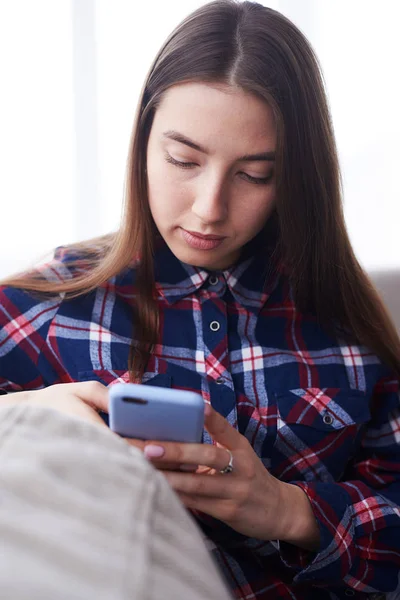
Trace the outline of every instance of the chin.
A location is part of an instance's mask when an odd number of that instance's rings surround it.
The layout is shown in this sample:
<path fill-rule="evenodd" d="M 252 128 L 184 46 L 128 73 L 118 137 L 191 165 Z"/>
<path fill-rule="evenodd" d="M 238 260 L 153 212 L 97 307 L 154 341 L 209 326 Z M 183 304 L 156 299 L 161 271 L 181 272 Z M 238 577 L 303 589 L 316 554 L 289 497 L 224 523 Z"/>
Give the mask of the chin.
<path fill-rule="evenodd" d="M 214 259 L 213 261 L 210 256 L 208 257 L 200 254 L 200 252 L 192 251 L 178 251 L 174 253 L 180 261 L 193 266 L 201 268 L 212 269 L 215 262 L 218 262 Z"/>
<path fill-rule="evenodd" d="M 211 253 L 196 251 L 181 251 L 177 250 L 176 252 L 171 248 L 176 257 L 182 262 L 192 266 L 209 270 L 224 270 L 231 266 L 235 261 L 231 256 L 212 256 Z"/>
<path fill-rule="evenodd" d="M 179 239 L 176 239 L 175 232 L 173 234 L 163 236 L 165 241 L 177 259 L 184 263 L 198 268 L 202 268 L 210 270 L 222 270 L 226 269 L 234 264 L 240 255 L 240 251 L 235 252 L 231 248 L 229 252 L 221 252 L 222 249 L 218 248 L 214 250 L 208 251 L 193 249 L 184 244 L 183 245 Z"/>
<path fill-rule="evenodd" d="M 210 263 L 214 262 L 211 257 L 203 256 L 198 251 L 194 251 L 189 249 L 183 249 L 179 247 L 176 247 L 176 244 L 168 244 L 170 249 L 179 261 L 197 267 L 212 268 Z"/>

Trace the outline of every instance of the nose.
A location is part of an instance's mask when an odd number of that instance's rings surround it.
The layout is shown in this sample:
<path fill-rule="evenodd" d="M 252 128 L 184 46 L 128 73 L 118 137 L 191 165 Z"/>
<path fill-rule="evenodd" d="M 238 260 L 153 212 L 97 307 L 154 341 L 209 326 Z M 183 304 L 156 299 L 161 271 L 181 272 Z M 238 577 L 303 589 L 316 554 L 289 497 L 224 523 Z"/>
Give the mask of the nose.
<path fill-rule="evenodd" d="M 199 182 L 199 186 L 196 192 L 195 199 L 192 205 L 192 210 L 197 217 L 205 224 L 213 224 L 222 222 L 227 219 L 228 211 L 228 191 L 223 181 L 216 180 L 212 181 L 208 180 L 207 182 L 203 181 Z"/>

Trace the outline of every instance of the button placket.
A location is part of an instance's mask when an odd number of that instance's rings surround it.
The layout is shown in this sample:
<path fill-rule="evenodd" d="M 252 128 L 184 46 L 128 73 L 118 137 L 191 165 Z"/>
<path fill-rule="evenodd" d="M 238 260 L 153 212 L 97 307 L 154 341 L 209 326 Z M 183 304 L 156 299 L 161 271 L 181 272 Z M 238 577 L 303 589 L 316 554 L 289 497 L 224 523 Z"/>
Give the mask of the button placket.
<path fill-rule="evenodd" d="M 212 322 L 211 320 L 210 327 L 211 331 L 215 332 L 219 331 L 219 330 L 221 326 L 219 322 L 215 320 L 213 320 Z"/>
<path fill-rule="evenodd" d="M 228 316 L 227 303 L 220 298 L 216 298 L 213 292 L 201 305 L 206 371 L 205 375 L 209 386 L 210 402 L 215 409 L 225 416 L 229 423 L 233 426 L 237 423 L 236 396 L 229 373 L 225 369 L 229 368 L 228 351 Z M 223 276 L 219 275 L 218 290 L 224 286 Z M 205 439 L 211 442 L 206 435 Z"/>
<path fill-rule="evenodd" d="M 217 285 L 219 282 L 219 277 L 217 275 L 213 274 L 211 276 L 210 274 L 209 281 L 210 285 L 213 286 Z"/>

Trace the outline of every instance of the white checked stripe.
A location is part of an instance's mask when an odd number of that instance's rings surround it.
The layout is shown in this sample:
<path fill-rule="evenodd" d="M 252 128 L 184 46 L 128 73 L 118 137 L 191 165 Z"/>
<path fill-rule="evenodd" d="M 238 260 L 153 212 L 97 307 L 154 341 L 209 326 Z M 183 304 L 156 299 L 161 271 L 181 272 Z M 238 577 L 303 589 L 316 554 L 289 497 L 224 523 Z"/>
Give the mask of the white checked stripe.
<path fill-rule="evenodd" d="M 328 478 L 333 479 L 323 462 L 319 457 L 323 453 L 327 452 L 338 443 L 339 439 L 345 432 L 345 428 L 343 428 L 338 437 L 332 439 L 331 442 L 318 450 L 311 449 L 299 438 L 298 438 L 282 419 L 278 417 L 277 427 L 281 434 L 279 441 L 279 451 L 286 456 L 290 463 L 284 470 L 280 472 L 280 477 L 282 478 L 295 467 L 301 472 L 307 471 L 318 472 L 322 471 L 327 474 Z M 308 466 L 302 468 L 303 464 Z"/>
<path fill-rule="evenodd" d="M 193 304 L 193 309 L 192 313 L 195 330 L 195 337 L 197 345 L 195 349 L 195 363 L 196 371 L 200 373 L 206 373 L 205 354 L 206 348 L 203 335 L 203 326 L 202 313 L 200 309 L 200 303 L 196 298 Z M 187 356 L 189 348 L 185 348 L 184 351 L 186 356 Z M 189 352 L 192 352 L 191 348 Z"/>
<path fill-rule="evenodd" d="M 217 359 L 212 353 L 208 353 L 206 357 L 205 362 L 206 372 L 208 376 L 214 379 L 224 374 L 226 369 L 223 363 L 227 355 L 226 351 L 221 354 Z"/>
<path fill-rule="evenodd" d="M 340 348 L 343 358 L 344 366 L 346 367 L 350 385 L 354 389 L 359 389 L 363 391 L 366 389 L 366 384 L 364 368 L 366 363 L 362 353 L 367 353 L 367 349 L 362 347 L 354 346 L 349 346 L 341 343 Z"/>
<path fill-rule="evenodd" d="M 319 400 L 324 394 L 326 390 L 315 388 L 309 388 L 306 390 L 294 390 L 294 393 L 299 396 L 304 398 L 305 395 L 307 398 L 307 405 L 305 405 L 303 412 L 299 415 L 298 419 L 301 420 L 306 414 L 310 410 L 311 406 L 319 405 Z M 302 393 L 296 393 L 298 392 L 304 392 Z M 313 392 L 317 392 L 314 394 Z"/>
<path fill-rule="evenodd" d="M 241 352 L 243 361 L 243 372 L 250 371 L 264 368 L 264 355 L 263 350 L 261 346 L 251 346 L 242 348 Z"/>
<path fill-rule="evenodd" d="M 224 274 L 227 282 L 231 287 L 235 287 L 236 286 L 238 281 L 237 277 L 236 277 L 228 271 L 224 271 Z"/>
<path fill-rule="evenodd" d="M 380 428 L 370 429 L 365 437 L 364 442 L 364 447 L 384 447 L 388 445 L 388 440 L 392 441 L 393 440 L 395 444 L 400 442 L 400 408 L 389 413 L 389 420 L 383 424 Z"/>
<path fill-rule="evenodd" d="M 9 332 L 14 338 L 15 336 L 14 343 L 19 342 L 23 339 L 25 339 L 32 335 L 36 330 L 31 323 L 27 321 L 24 317 L 20 317 L 20 318 L 10 321 L 10 323 L 6 325 L 5 330 Z"/>
<path fill-rule="evenodd" d="M 91 342 L 98 342 L 111 343 L 111 332 L 107 329 L 95 323 L 90 323 L 90 333 L 89 338 Z M 93 364 L 94 368 L 97 368 L 94 362 Z"/>
<path fill-rule="evenodd" d="M 189 354 L 187 347 L 180 347 L 157 344 L 154 348 L 155 359 L 157 360 L 161 359 L 166 360 L 170 363 L 184 367 L 186 369 L 200 373 L 205 373 L 206 368 L 203 350 L 191 350 Z"/>
<path fill-rule="evenodd" d="M 92 317 L 90 327 L 90 356 L 94 369 L 112 369 L 111 354 L 111 332 L 110 332 L 112 316 L 115 303 L 115 293 L 108 288 L 97 288 L 92 313 Z"/>
<path fill-rule="evenodd" d="M 32 340 L 30 336 L 45 324 L 53 319 L 59 307 L 59 302 L 49 301 L 32 308 L 14 319 L 10 315 L 2 305 L 0 309 L 7 318 L 8 322 L 0 333 L 0 357 L 8 353 L 24 338 L 36 352 L 40 351 Z M 2 344 L 1 342 L 8 337 L 10 336 L 8 340 Z"/>
<path fill-rule="evenodd" d="M 204 351 L 196 349 L 195 354 L 195 361 L 196 371 L 199 373 L 206 373 L 206 369 Z"/>
<path fill-rule="evenodd" d="M 50 282 L 58 282 L 67 280 L 72 279 L 73 275 L 71 270 L 65 265 L 63 263 L 54 261 L 54 262 L 46 264 L 40 267 L 40 273 Z"/>
<path fill-rule="evenodd" d="M 368 504 L 368 500 L 364 498 L 360 504 L 361 505 L 355 505 L 355 510 L 360 516 L 360 511 L 362 511 L 362 516 L 357 519 L 363 523 L 370 522 L 375 532 L 376 530 L 376 523 L 375 523 L 373 511 L 379 509 L 380 513 L 381 511 L 379 506 L 374 506 L 373 508 Z M 362 507 L 366 509 L 367 513 L 365 513 Z M 369 519 L 365 518 L 368 513 Z"/>
<path fill-rule="evenodd" d="M 193 274 L 190 278 L 194 286 L 195 285 L 196 286 L 202 284 L 205 280 L 207 275 L 205 271 L 201 271 L 201 272 Z"/>
<path fill-rule="evenodd" d="M 342 346 L 341 349 L 344 358 L 344 362 L 345 366 L 350 367 L 359 366 L 363 366 L 363 360 L 361 354 L 360 356 L 360 351 L 359 347 L 355 346 Z"/>

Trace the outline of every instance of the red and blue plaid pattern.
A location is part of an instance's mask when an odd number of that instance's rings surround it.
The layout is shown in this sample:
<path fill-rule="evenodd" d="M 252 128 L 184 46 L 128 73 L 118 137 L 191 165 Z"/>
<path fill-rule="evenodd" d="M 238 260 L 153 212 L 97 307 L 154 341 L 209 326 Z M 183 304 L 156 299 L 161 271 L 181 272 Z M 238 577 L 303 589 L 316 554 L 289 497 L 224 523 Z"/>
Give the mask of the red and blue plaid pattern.
<path fill-rule="evenodd" d="M 157 250 L 155 261 L 160 320 L 159 338 L 144 378 L 144 383 L 198 391 L 250 441 L 256 453 L 274 476 L 302 487 L 310 501 L 322 535 L 319 551 L 313 554 L 285 543 L 246 538 L 205 514 L 198 518 L 236 598 L 250 600 L 278 598 L 296 600 L 374 597 L 374 593 L 399 591 L 400 551 L 400 419 L 399 382 L 367 348 L 350 346 L 321 329 L 315 319 L 296 310 L 288 281 L 283 273 L 266 273 L 262 257 L 249 257 L 230 270 L 212 274 L 179 262 L 164 245 Z M 127 364 L 132 332 L 132 302 L 135 298 L 135 271 L 133 267 L 79 299 L 43 298 L 16 289 L 4 288 L 0 290 L 0 389 L 11 391 L 40 388 L 57 383 L 97 379 L 108 385 L 128 379 Z M 72 278 L 74 269 L 68 251 L 59 250 L 54 260 L 40 268 L 48 280 Z M 203 441 L 211 442 L 205 432 Z"/>

